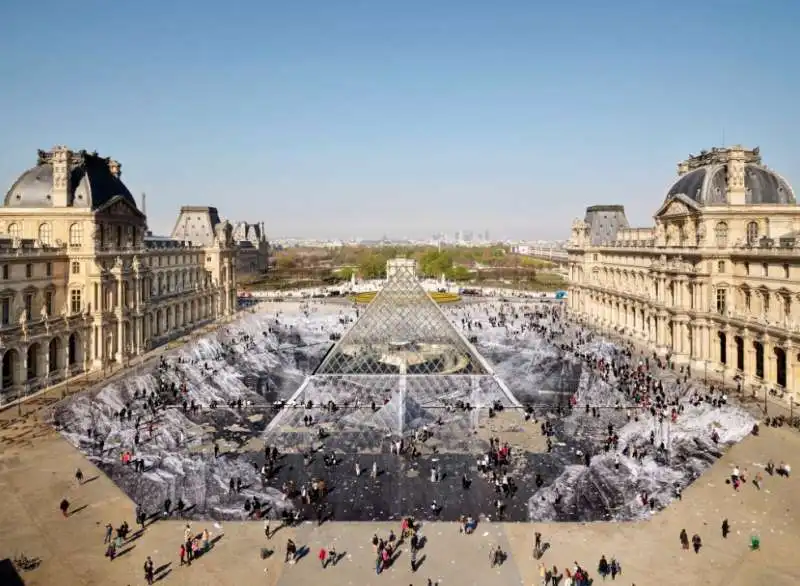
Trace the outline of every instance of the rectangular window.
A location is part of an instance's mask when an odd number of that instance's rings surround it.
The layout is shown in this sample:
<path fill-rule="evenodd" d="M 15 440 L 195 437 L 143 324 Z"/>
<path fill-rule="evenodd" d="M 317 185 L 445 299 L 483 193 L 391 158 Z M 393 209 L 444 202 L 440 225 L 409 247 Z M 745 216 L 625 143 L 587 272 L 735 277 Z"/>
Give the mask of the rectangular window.
<path fill-rule="evenodd" d="M 2 325 L 10 325 L 11 303 L 11 298 L 7 297 L 3 297 L 1 303 L 2 311 L 2 315 L 0 316 L 2 320 Z"/>
<path fill-rule="evenodd" d="M 717 312 L 721 314 L 725 314 L 726 306 L 726 289 L 717 289 L 716 296 Z"/>
<path fill-rule="evenodd" d="M 53 292 L 48 290 L 45 294 L 45 306 L 48 317 L 53 315 Z"/>
<path fill-rule="evenodd" d="M 80 272 L 80 263 L 78 262 L 72 262 L 71 265 L 71 270 L 72 274 L 79 274 Z"/>
<path fill-rule="evenodd" d="M 767 263 L 763 263 L 762 266 L 762 273 L 764 277 L 768 277 L 769 275 L 768 265 Z"/>
<path fill-rule="evenodd" d="M 47 277 L 51 277 L 52 275 L 52 264 L 51 262 L 47 262 L 46 265 L 46 275 Z"/>
<path fill-rule="evenodd" d="M 9 269 L 9 265 L 5 264 L 3 265 L 2 266 L 2 276 L 3 280 L 8 280 L 10 271 Z"/>
<path fill-rule="evenodd" d="M 80 313 L 81 309 L 82 309 L 81 304 L 81 291 L 76 289 L 71 291 L 70 304 L 72 314 Z"/>
<path fill-rule="evenodd" d="M 725 261 L 718 261 L 718 272 L 720 273 L 724 273 L 725 271 Z"/>
<path fill-rule="evenodd" d="M 750 267 L 749 263 L 745 262 L 744 265 L 745 276 L 746 275 L 750 275 Z"/>
<path fill-rule="evenodd" d="M 33 275 L 33 265 L 29 263 L 27 264 L 26 265 L 26 278 L 30 279 Z"/>
<path fill-rule="evenodd" d="M 783 267 L 784 277 L 785 279 L 789 279 L 790 277 L 790 271 L 789 266 L 788 264 L 784 264 Z"/>
<path fill-rule="evenodd" d="M 751 295 L 749 291 L 744 292 L 744 301 L 745 307 L 747 311 L 750 311 L 751 307 Z"/>
<path fill-rule="evenodd" d="M 33 305 L 34 295 L 30 293 L 24 295 L 24 300 L 25 310 L 27 314 L 28 320 L 32 320 L 33 309 Z"/>

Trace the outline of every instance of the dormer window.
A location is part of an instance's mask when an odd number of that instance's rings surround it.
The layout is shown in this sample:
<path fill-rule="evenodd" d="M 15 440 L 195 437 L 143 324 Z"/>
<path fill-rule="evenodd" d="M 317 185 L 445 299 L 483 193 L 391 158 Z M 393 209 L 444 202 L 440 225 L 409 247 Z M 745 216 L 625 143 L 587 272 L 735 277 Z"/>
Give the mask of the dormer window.
<path fill-rule="evenodd" d="M 758 238 L 759 232 L 759 228 L 757 222 L 752 221 L 747 224 L 747 241 L 748 245 L 755 245 Z"/>

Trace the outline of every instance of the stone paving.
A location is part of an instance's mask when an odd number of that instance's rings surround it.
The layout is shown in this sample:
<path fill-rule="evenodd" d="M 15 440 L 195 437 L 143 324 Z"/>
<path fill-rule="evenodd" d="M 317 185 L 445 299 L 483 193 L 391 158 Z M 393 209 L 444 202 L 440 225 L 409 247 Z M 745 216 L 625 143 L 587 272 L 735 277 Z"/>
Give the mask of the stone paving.
<path fill-rule="evenodd" d="M 0 560 L 21 554 L 42 559 L 39 568 L 22 574 L 25 585 L 76 585 L 143 584 L 142 563 L 151 555 L 164 584 L 217 584 L 316 585 L 323 579 L 330 584 L 425 586 L 429 577 L 442 585 L 539 584 L 537 564 L 531 557 L 532 533 L 539 530 L 550 545 L 541 562 L 562 569 L 577 560 L 594 573 L 600 554 L 617 557 L 624 570 L 618 584 L 647 584 L 748 586 L 767 583 L 791 584 L 800 582 L 800 569 L 795 552 L 800 544 L 799 493 L 795 480 L 766 476 L 760 492 L 748 482 L 737 493 L 725 481 L 734 463 L 754 474 L 769 459 L 791 461 L 800 451 L 800 435 L 786 428 L 763 429 L 760 437 L 749 436 L 685 491 L 683 500 L 642 523 L 542 524 L 481 524 L 473 536 L 460 535 L 454 523 L 426 523 L 421 531 L 428 541 L 420 553 L 421 567 L 412 575 L 407 549 L 403 548 L 394 566 L 377 577 L 370 542 L 373 532 L 385 535 L 392 526 L 384 523 L 331 523 L 280 529 L 272 541 L 265 540 L 262 523 L 194 523 L 197 533 L 207 527 L 214 538 L 222 536 L 210 552 L 187 568 L 178 566 L 178 549 L 183 533 L 182 521 L 156 521 L 113 562 L 104 557 L 104 524 L 133 523 L 134 506 L 119 489 L 54 432 L 31 418 L 15 421 L 0 433 L 0 492 Z M 677 538 L 681 528 L 701 535 L 704 545 L 699 555 L 681 549 Z M 283 565 L 284 545 L 289 537 L 310 550 L 296 565 Z M 323 570 L 316 556 L 319 547 L 332 545 L 344 556 L 337 565 Z M 489 568 L 489 551 L 498 544 L 511 554 L 501 568 Z M 726 541 L 720 536 L 720 522 L 727 516 L 733 531 Z M 749 537 L 755 532 L 761 536 L 762 551 L 749 551 Z M 57 507 L 63 497 L 70 501 L 72 513 L 65 520 Z M 266 562 L 260 558 L 260 548 L 267 546 L 276 551 Z M 87 480 L 79 487 L 73 476 L 78 466 Z M 0 574 L 2 585 L 14 583 Z"/>
<path fill-rule="evenodd" d="M 0 561 L 21 554 L 42 559 L 38 569 L 20 574 L 26 585 L 74 585 L 145 584 L 141 564 L 151 555 L 163 584 L 261 584 L 273 586 L 332 584 L 424 586 L 429 578 L 441 585 L 540 584 L 537 561 L 530 556 L 534 531 L 540 531 L 550 546 L 541 561 L 562 570 L 578 561 L 594 574 L 600 554 L 619 559 L 624 571 L 617 584 L 645 586 L 651 584 L 733 586 L 800 583 L 800 566 L 794 556 L 800 543 L 796 454 L 800 453 L 800 434 L 787 428 L 763 429 L 759 437 L 750 436 L 732 449 L 684 492 L 683 498 L 644 523 L 533 524 L 527 523 L 481 524 L 472 536 L 461 535 L 453 523 L 425 523 L 421 533 L 428 539 L 418 558 L 422 564 L 416 574 L 411 573 L 407 548 L 402 547 L 395 565 L 377 577 L 370 540 L 374 532 L 385 536 L 391 527 L 399 533 L 397 523 L 329 523 L 280 529 L 272 540 L 266 541 L 261 523 L 197 522 L 192 526 L 198 533 L 206 527 L 218 540 L 211 551 L 188 567 L 178 567 L 178 549 L 185 525 L 180 521 L 156 520 L 141 536 L 122 548 L 123 554 L 111 563 L 104 555 L 103 535 L 106 522 L 118 526 L 124 519 L 133 526 L 134 504 L 104 475 L 43 422 L 47 414 L 41 410 L 21 419 L 14 408 L 0 413 L 0 539 Z M 761 492 L 747 482 L 737 493 L 725 482 L 734 464 L 754 475 L 769 459 L 791 463 L 796 477 L 789 479 L 766 476 Z M 681 549 L 677 538 L 681 529 L 701 535 L 704 545 L 699 555 Z M 283 564 L 285 541 L 290 537 L 300 546 L 308 546 L 308 554 L 295 565 Z M 323 570 L 317 558 L 318 548 L 332 545 L 344 556 L 338 564 Z M 511 555 L 501 568 L 489 568 L 489 551 L 498 544 Z M 57 507 L 62 497 L 70 500 L 72 513 L 65 520 Z M 749 551 L 749 538 L 754 532 L 761 536 L 762 551 Z M 720 535 L 720 522 L 727 517 L 733 532 L 725 541 Z M 15 584 L 2 571 L 9 566 L 0 563 L 0 586 Z M 87 479 L 80 487 L 73 476 L 79 466 Z M 264 546 L 275 551 L 266 561 L 259 554 Z"/>

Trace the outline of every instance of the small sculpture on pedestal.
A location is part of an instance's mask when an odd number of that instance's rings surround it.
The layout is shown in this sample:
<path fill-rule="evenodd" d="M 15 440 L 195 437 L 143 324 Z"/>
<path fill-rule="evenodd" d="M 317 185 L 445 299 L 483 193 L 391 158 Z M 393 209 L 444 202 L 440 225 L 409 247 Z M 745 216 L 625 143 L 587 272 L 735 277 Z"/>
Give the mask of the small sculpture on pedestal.
<path fill-rule="evenodd" d="M 24 339 L 27 339 L 28 329 L 27 324 L 28 326 L 28 315 L 27 310 L 23 309 L 20 315 L 19 322 L 22 332 Z"/>

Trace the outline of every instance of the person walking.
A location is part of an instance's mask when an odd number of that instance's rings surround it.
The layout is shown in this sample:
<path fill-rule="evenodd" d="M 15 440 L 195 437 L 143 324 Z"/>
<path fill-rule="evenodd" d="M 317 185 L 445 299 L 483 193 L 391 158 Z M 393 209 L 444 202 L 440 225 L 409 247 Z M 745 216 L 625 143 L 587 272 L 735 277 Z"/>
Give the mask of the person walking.
<path fill-rule="evenodd" d="M 105 531 L 104 544 L 109 544 L 112 540 L 113 528 L 111 524 L 107 523 L 105 527 Z"/>
<path fill-rule="evenodd" d="M 145 579 L 148 585 L 152 585 L 154 581 L 154 564 L 150 556 L 148 556 L 144 564 L 144 568 Z"/>
<path fill-rule="evenodd" d="M 70 503 L 69 502 L 65 497 L 60 503 L 59 507 L 62 513 L 62 514 L 66 519 L 68 516 L 68 511 Z"/>
<path fill-rule="evenodd" d="M 82 470 L 78 468 L 75 473 L 75 477 L 78 484 L 78 485 L 82 485 L 84 477 Z"/>
<path fill-rule="evenodd" d="M 326 548 L 323 547 L 319 549 L 318 558 L 320 560 L 322 568 L 324 569 L 327 567 L 328 561 L 327 552 Z"/>
<path fill-rule="evenodd" d="M 270 527 L 270 521 L 268 517 L 265 521 L 264 526 L 264 532 L 267 539 L 267 540 L 271 540 Z"/>
<path fill-rule="evenodd" d="M 689 541 L 688 534 L 685 529 L 682 529 L 679 537 L 681 545 L 684 550 L 688 550 L 689 548 Z"/>
<path fill-rule="evenodd" d="M 699 535 L 698 534 L 694 534 L 692 538 L 692 545 L 695 553 L 698 554 L 702 546 L 702 541 Z"/>

